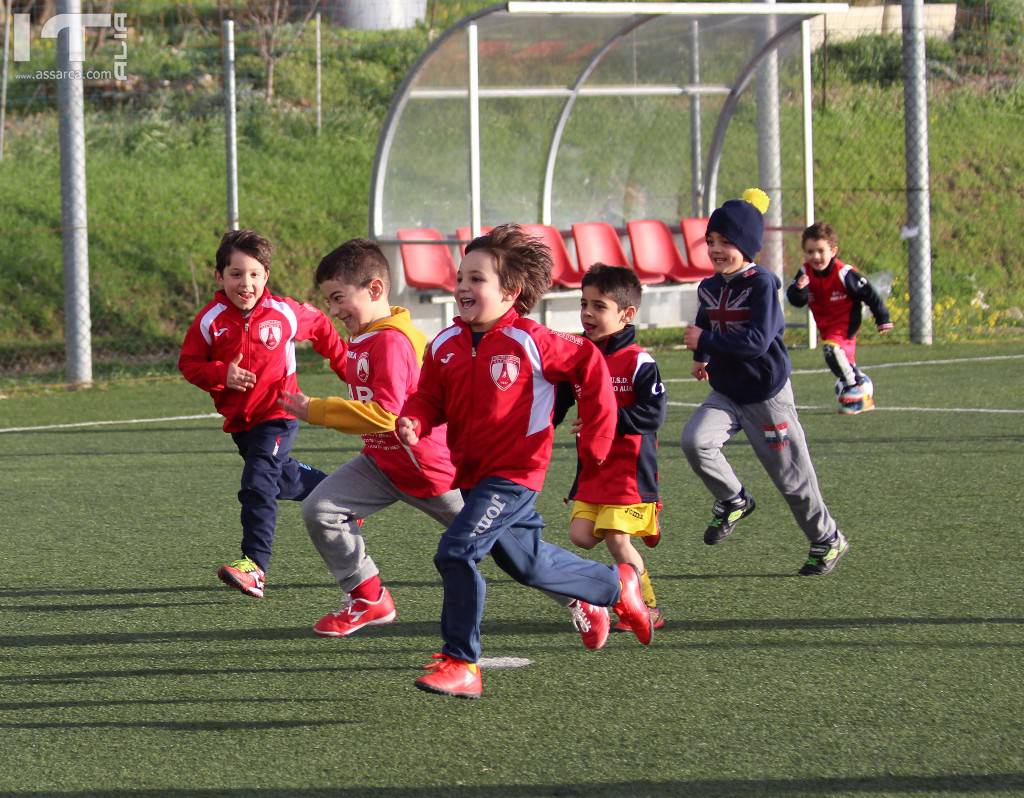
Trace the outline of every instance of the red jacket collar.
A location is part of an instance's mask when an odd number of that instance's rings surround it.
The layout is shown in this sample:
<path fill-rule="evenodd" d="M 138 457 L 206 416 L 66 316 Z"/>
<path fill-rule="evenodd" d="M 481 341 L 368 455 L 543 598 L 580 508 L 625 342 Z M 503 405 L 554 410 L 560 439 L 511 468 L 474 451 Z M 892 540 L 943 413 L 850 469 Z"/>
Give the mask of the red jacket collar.
<path fill-rule="evenodd" d="M 511 307 L 500 319 L 496 321 L 493 327 L 484 333 L 487 334 L 502 327 L 511 326 L 521 317 L 515 307 Z M 456 316 L 454 320 L 454 324 L 459 327 L 472 333 L 471 329 L 467 323 L 460 316 Z"/>

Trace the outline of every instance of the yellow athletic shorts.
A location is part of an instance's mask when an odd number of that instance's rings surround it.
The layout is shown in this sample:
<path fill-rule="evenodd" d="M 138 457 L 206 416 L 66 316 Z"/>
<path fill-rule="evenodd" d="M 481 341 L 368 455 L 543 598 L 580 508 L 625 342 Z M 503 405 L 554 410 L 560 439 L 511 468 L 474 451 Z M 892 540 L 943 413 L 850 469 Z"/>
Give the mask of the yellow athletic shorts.
<path fill-rule="evenodd" d="M 583 518 L 594 522 L 593 535 L 599 539 L 604 539 L 606 530 L 615 531 L 637 537 L 645 537 L 658 534 L 658 508 L 655 502 L 626 505 L 615 505 L 593 504 L 574 500 L 570 519 Z"/>

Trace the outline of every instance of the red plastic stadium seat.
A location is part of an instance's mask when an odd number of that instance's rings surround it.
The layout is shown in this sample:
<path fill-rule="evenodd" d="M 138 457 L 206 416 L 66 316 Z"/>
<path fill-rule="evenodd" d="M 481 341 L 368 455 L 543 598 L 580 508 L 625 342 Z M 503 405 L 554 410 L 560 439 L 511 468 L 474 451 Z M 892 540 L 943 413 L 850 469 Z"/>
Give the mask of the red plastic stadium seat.
<path fill-rule="evenodd" d="M 579 269 L 583 273 L 596 263 L 619 266 L 630 267 L 615 228 L 605 222 L 573 223 L 572 229 L 576 250 Z"/>
<path fill-rule="evenodd" d="M 707 246 L 705 238 L 706 230 L 709 219 L 705 218 L 685 218 L 681 220 L 681 230 L 685 248 L 687 260 L 686 275 L 688 280 L 699 280 L 714 274 L 714 269 L 707 253 Z"/>
<path fill-rule="evenodd" d="M 447 291 L 454 291 L 456 270 L 451 251 L 446 243 L 431 244 L 426 241 L 444 241 L 444 237 L 439 231 L 429 228 L 404 228 L 397 231 L 397 236 L 400 242 L 400 250 L 406 281 L 412 287 L 422 289 L 441 289 Z"/>
<path fill-rule="evenodd" d="M 552 283 L 557 286 L 568 288 L 577 288 L 581 287 L 582 273 L 577 270 L 572 262 L 564 241 L 560 232 L 554 226 L 538 224 L 525 224 L 521 226 L 528 235 L 539 239 L 548 247 L 551 252 L 553 264 L 552 275 Z"/>
<path fill-rule="evenodd" d="M 458 227 L 455 232 L 455 237 L 463 241 L 471 241 L 472 239 L 471 227 Z M 480 230 L 481 235 L 487 234 L 493 230 L 493 227 L 489 226 L 482 226 Z M 464 256 L 467 244 L 462 243 L 458 244 L 460 256 Z"/>
<path fill-rule="evenodd" d="M 666 278 L 680 282 L 684 281 L 685 263 L 676 246 L 670 228 L 661 220 L 636 220 L 626 223 L 632 250 L 634 270 L 643 283 L 651 283 L 663 282 Z"/>

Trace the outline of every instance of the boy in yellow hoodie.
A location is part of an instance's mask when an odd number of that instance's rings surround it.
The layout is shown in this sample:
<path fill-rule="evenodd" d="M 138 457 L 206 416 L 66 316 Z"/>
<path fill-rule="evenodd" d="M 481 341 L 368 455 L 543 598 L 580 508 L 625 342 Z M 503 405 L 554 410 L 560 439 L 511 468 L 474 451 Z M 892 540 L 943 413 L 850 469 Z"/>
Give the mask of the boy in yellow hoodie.
<path fill-rule="evenodd" d="M 302 513 L 310 538 L 346 596 L 339 611 L 326 614 L 316 622 L 312 630 L 322 637 L 345 637 L 366 626 L 384 625 L 398 617 L 392 596 L 380 580 L 378 568 L 367 552 L 359 524 L 367 517 L 401 500 L 448 527 L 464 505 L 461 492 L 450 488 L 455 474 L 446 441 L 447 425 L 438 426 L 411 448 L 400 442 L 394 430 L 398 412 L 418 384 L 426 338 L 412 323 L 409 310 L 389 304 L 390 272 L 388 261 L 374 242 L 357 238 L 346 242 L 322 259 L 314 277 L 329 306 L 329 314 L 343 323 L 349 333 L 346 375 L 351 397 L 310 398 L 301 393 L 284 392 L 278 404 L 300 419 L 346 433 L 360 434 L 365 444 L 361 453 L 326 477 L 303 501 Z M 607 638 L 610 624 L 607 609 L 541 590 L 572 613 L 573 623 L 587 648 L 602 648 Z"/>
<path fill-rule="evenodd" d="M 321 617 L 312 629 L 322 637 L 345 637 L 363 627 L 391 623 L 397 616 L 393 599 L 380 580 L 377 567 L 368 554 L 358 524 L 364 518 L 401 500 L 447 526 L 464 504 L 458 491 L 450 489 L 454 473 L 446 443 L 444 427 L 436 429 L 411 448 L 401 443 L 394 432 L 396 418 L 408 395 L 416 389 L 426 337 L 413 326 L 408 309 L 389 305 L 390 274 L 387 260 L 375 242 L 354 238 L 322 258 L 314 277 L 329 306 L 330 315 L 342 322 L 349 333 L 346 375 L 351 397 L 310 398 L 300 393 L 283 393 L 280 403 L 286 410 L 311 423 L 363 436 L 364 445 L 361 453 L 326 477 L 302 503 L 302 515 L 313 543 L 347 597 L 340 610 Z"/>

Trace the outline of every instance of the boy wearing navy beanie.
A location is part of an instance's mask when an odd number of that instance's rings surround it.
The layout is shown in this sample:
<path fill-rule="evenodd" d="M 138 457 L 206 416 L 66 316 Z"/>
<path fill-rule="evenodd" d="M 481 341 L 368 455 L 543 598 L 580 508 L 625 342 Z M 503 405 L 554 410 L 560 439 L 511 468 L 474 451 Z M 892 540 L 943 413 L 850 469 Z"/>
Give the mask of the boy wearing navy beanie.
<path fill-rule="evenodd" d="M 684 426 L 681 445 L 688 462 L 716 499 L 712 518 L 704 534 L 705 543 L 713 546 L 730 535 L 738 522 L 755 510 L 755 503 L 722 453 L 725 443 L 742 428 L 760 461 L 789 505 L 796 520 L 811 544 L 808 557 L 798 574 L 808 576 L 829 574 L 849 547 L 823 500 L 796 410 L 790 378 L 791 364 L 783 341 L 784 319 L 778 296 L 781 284 L 777 277 L 754 262 L 761 247 L 769 198 L 760 189 L 747 189 L 741 199 L 728 200 L 710 216 L 706 234 L 709 255 L 716 273 L 698 286 L 699 306 L 695 323 L 685 328 L 684 345 L 694 351 L 693 377 L 710 382 L 712 392 Z"/>

